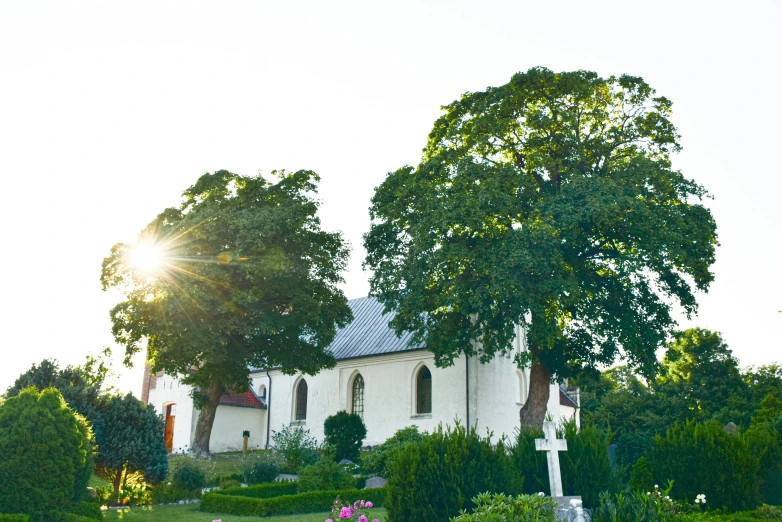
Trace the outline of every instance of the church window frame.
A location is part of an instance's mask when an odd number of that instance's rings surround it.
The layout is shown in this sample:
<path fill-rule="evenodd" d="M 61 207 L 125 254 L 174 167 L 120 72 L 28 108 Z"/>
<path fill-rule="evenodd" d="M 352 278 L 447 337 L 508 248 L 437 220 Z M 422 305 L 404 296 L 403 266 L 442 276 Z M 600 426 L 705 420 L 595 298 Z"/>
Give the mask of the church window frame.
<path fill-rule="evenodd" d="M 524 406 L 528 398 L 528 386 L 526 373 L 522 368 L 517 371 L 517 404 Z"/>
<path fill-rule="evenodd" d="M 366 383 L 364 378 L 360 373 L 356 372 L 351 381 L 350 390 L 350 412 L 358 415 L 362 420 L 364 419 L 365 403 L 365 391 Z"/>
<path fill-rule="evenodd" d="M 414 376 L 414 414 L 417 416 L 431 416 L 433 409 L 433 377 L 430 369 L 424 363 L 416 368 Z"/>
<path fill-rule="evenodd" d="M 305 423 L 307 419 L 308 399 L 308 390 L 309 386 L 304 378 L 300 378 L 294 385 L 293 416 L 293 422 L 301 424 Z"/>

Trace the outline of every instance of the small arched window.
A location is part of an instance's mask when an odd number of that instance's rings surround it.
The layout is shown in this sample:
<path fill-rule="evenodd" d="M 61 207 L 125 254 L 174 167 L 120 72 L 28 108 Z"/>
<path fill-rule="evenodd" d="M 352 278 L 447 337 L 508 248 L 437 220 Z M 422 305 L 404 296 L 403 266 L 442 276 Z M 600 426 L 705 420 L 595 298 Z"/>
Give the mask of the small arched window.
<path fill-rule="evenodd" d="M 432 376 L 430 370 L 424 365 L 418 372 L 416 380 L 416 414 L 430 414 L 432 411 Z"/>
<path fill-rule="evenodd" d="M 295 413 L 295 421 L 302 421 L 306 420 L 307 412 L 307 400 L 308 386 L 305 380 L 301 379 L 298 384 L 296 390 Z"/>
<path fill-rule="evenodd" d="M 518 395 L 517 402 L 521 404 L 525 403 L 527 399 L 527 383 L 526 376 L 524 370 L 517 370 L 518 386 Z"/>
<path fill-rule="evenodd" d="M 258 393 L 260 398 L 265 400 L 266 398 L 266 387 L 265 385 L 261 385 L 259 388 L 259 393 Z"/>
<path fill-rule="evenodd" d="M 353 379 L 352 390 L 352 413 L 359 415 L 363 420 L 364 408 L 364 397 L 365 383 L 363 377 L 359 374 Z"/>

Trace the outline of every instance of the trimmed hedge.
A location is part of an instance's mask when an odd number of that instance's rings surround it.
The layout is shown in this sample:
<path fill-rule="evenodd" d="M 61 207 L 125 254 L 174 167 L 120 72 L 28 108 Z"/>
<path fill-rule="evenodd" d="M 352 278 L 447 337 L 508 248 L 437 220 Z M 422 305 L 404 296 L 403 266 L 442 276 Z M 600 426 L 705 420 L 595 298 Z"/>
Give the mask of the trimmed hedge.
<path fill-rule="evenodd" d="M 29 516 L 21 514 L 4 514 L 0 513 L 0 522 L 29 522 Z"/>
<path fill-rule="evenodd" d="M 83 501 L 76 504 L 70 509 L 70 513 L 83 517 L 95 520 L 103 520 L 103 515 L 99 505 L 95 502 Z"/>
<path fill-rule="evenodd" d="M 288 482 L 284 483 L 271 483 L 245 487 L 233 487 L 221 490 L 209 492 L 214 494 L 237 496 L 260 499 L 264 499 L 296 494 L 298 486 L 296 482 Z"/>
<path fill-rule="evenodd" d="M 63 519 L 64 522 L 92 522 L 95 520 L 92 518 L 82 516 L 72 513 L 66 513 Z"/>
<path fill-rule="evenodd" d="M 385 501 L 386 493 L 385 487 L 367 490 L 320 491 L 262 499 L 207 492 L 202 498 L 200 506 L 201 511 L 248 516 L 268 516 L 313 513 L 329 511 L 333 507 L 335 499 L 339 496 L 342 501 L 352 503 L 358 500 L 372 501 L 378 507 Z"/>

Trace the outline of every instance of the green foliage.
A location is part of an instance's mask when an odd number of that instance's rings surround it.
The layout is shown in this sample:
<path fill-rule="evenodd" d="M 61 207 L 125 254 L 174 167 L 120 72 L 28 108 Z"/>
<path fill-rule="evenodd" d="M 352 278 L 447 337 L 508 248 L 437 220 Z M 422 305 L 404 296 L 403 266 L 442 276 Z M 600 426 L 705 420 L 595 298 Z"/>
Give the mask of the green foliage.
<path fill-rule="evenodd" d="M 93 520 L 102 520 L 103 516 L 100 505 L 94 502 L 83 501 L 76 504 L 70 509 L 70 513 Z"/>
<path fill-rule="evenodd" d="M 331 416 L 327 417 L 324 423 L 325 443 L 335 449 L 335 459 L 340 462 L 342 459 L 357 460 L 359 456 L 362 443 L 367 433 L 366 427 L 363 422 L 360 416 L 354 413 L 348 413 L 343 410 Z"/>
<path fill-rule="evenodd" d="M 166 261 L 153 268 L 134 264 L 134 246 L 118 243 L 104 260 L 101 278 L 103 289 L 119 288 L 126 298 L 110 311 L 115 341 L 125 347 L 127 360 L 145 346 L 154 370 L 162 370 L 171 375 L 182 375 L 182 382 L 193 386 L 193 399 L 203 413 L 216 410 L 220 398 L 227 390 L 244 391 L 249 385 L 248 366 L 280 367 L 285 372 L 301 371 L 311 374 L 336 363 L 326 350 L 338 330 L 351 320 L 351 311 L 339 286 L 349 255 L 341 234 L 322 231 L 317 213 L 318 203 L 314 196 L 319 178 L 313 171 L 273 172 L 275 183 L 260 176 L 241 176 L 223 170 L 203 175 L 183 193 L 182 205 L 164 210 L 140 234 L 135 248 L 147 247 Z M 211 425 L 204 424 L 196 431 L 193 449 L 198 453 L 207 453 Z"/>
<path fill-rule="evenodd" d="M 652 491 L 634 491 L 612 494 L 607 493 L 601 494 L 599 500 L 591 514 L 591 522 L 669 522 L 673 520 L 676 513 L 676 507 L 670 499 L 666 498 L 669 492 L 668 490 L 661 492 L 656 489 Z"/>
<path fill-rule="evenodd" d="M 756 416 L 747 433 L 754 452 L 761 455 L 760 468 L 760 474 L 761 484 L 760 489 L 762 498 L 765 503 L 773 505 L 782 505 L 782 413 L 768 421 L 760 420 L 768 417 L 761 415 Z"/>
<path fill-rule="evenodd" d="M 688 422 L 684 424 L 676 424 L 669 429 L 665 437 L 657 436 L 649 462 L 657 481 L 673 480 L 672 496 L 678 499 L 692 501 L 699 494 L 705 494 L 711 506 L 737 511 L 756 507 L 761 504 L 759 470 L 761 455 L 754 451 L 750 439 L 743 434 L 728 435 L 717 420 L 704 423 Z"/>
<path fill-rule="evenodd" d="M 30 520 L 29 515 L 17 514 L 6 514 L 0 513 L 0 522 L 29 522 Z"/>
<path fill-rule="evenodd" d="M 219 488 L 222 490 L 241 486 L 241 483 L 239 481 L 229 477 L 222 477 L 219 481 Z"/>
<path fill-rule="evenodd" d="M 556 73 L 540 67 L 514 75 L 508 84 L 468 94 L 448 105 L 433 127 L 421 163 L 393 171 L 376 190 L 370 210 L 371 228 L 363 240 L 367 253 L 365 266 L 372 271 L 371 292 L 396 314 L 391 324 L 398 333 L 413 332 L 413 343 L 423 344 L 434 353 L 437 364 L 448 364 L 463 351 L 487 361 L 497 354 L 511 350 L 516 325 L 525 325 L 532 362 L 561 377 L 623 357 L 648 376 L 657 369 L 656 353 L 675 324 L 671 310 L 678 304 L 689 314 L 696 309 L 695 291 L 707 289 L 714 277 L 709 268 L 715 259 L 716 226 L 709 210 L 701 203 L 707 191 L 671 167 L 671 154 L 679 150 L 679 136 L 670 119 L 672 104 L 640 78 L 628 76 L 602 78 L 590 71 Z M 545 380 L 532 380 L 530 398 L 544 392 Z M 473 341 L 481 340 L 479 352 Z"/>
<path fill-rule="evenodd" d="M 647 461 L 646 457 L 642 457 L 633 465 L 630 477 L 629 486 L 630 490 L 637 491 L 652 491 L 654 481 L 652 473 Z"/>
<path fill-rule="evenodd" d="M 584 426 L 579 430 L 576 426 L 574 421 L 565 424 L 564 433 L 567 443 L 567 451 L 560 455 L 563 489 L 567 495 L 580 495 L 586 505 L 594 505 L 598 503 L 601 493 L 605 492 L 614 493 L 620 490 L 620 480 L 611 467 L 608 456 L 608 447 L 611 443 L 612 433 L 593 426 Z"/>
<path fill-rule="evenodd" d="M 146 483 L 154 485 L 163 480 L 168 475 L 168 454 L 163 436 L 165 423 L 156 413 L 152 405 L 146 406 L 129 392 L 126 396 L 115 395 L 104 397 L 101 401 L 99 412 L 99 422 L 95 423 L 96 439 L 99 445 L 97 475 L 109 482 L 114 482 L 118 475 L 121 480 L 122 474 L 141 473 Z M 116 485 L 120 486 L 120 481 L 116 480 Z"/>
<path fill-rule="evenodd" d="M 452 519 L 453 522 L 554 522 L 557 506 L 550 497 L 535 495 L 521 495 L 514 497 L 501 494 L 492 495 L 484 492 L 472 500 L 475 507 L 471 514 L 464 511 L 458 516 Z"/>
<path fill-rule="evenodd" d="M 166 504 L 183 500 L 189 500 L 201 498 L 202 492 L 201 488 L 190 490 L 177 486 L 173 483 L 164 482 L 152 488 L 150 495 L 150 504 Z M 138 503 L 132 501 L 127 503 L 133 505 Z"/>
<path fill-rule="evenodd" d="M 242 475 L 244 480 L 248 485 L 252 485 L 273 482 L 279 474 L 279 469 L 278 465 L 274 460 L 268 459 L 263 459 L 249 464 L 244 470 Z"/>
<path fill-rule="evenodd" d="M 82 516 L 72 513 L 66 513 L 63 517 L 63 522 L 92 522 L 94 519 L 87 517 Z"/>
<path fill-rule="evenodd" d="M 306 467 L 299 473 L 298 482 L 298 492 L 302 493 L 304 492 L 326 490 L 348 490 L 356 487 L 356 480 L 350 473 L 346 471 L 344 466 L 337 463 L 332 460 L 323 459 L 312 465 Z"/>
<path fill-rule="evenodd" d="M 28 514 L 32 522 L 55 520 L 85 493 L 87 469 L 91 462 L 88 456 L 94 449 L 90 430 L 84 426 L 85 420 L 66 406 L 59 391 L 51 388 L 39 393 L 35 388 L 30 388 L 7 400 L 0 407 L 0 445 L 3 457 L 0 461 L 0 512 Z"/>
<path fill-rule="evenodd" d="M 369 451 L 362 453 L 361 458 L 362 468 L 365 472 L 376 473 L 383 477 L 388 478 L 391 464 L 395 455 L 400 448 L 409 443 L 416 443 L 421 441 L 423 436 L 418 430 L 418 425 L 413 425 L 397 430 L 393 436 L 378 446 Z"/>
<path fill-rule="evenodd" d="M 281 430 L 277 431 L 272 430 L 272 443 L 274 450 L 281 454 L 285 461 L 285 466 L 288 471 L 295 474 L 308 465 L 315 463 L 318 459 L 318 444 L 316 439 L 310 435 L 310 431 L 300 426 L 284 426 Z"/>
<path fill-rule="evenodd" d="M 756 518 L 764 520 L 775 520 L 779 521 L 782 520 L 782 510 L 778 507 L 770 505 L 764 504 L 755 509 L 755 514 Z"/>
<path fill-rule="evenodd" d="M 271 498 L 288 495 L 292 495 L 298 493 L 298 484 L 295 482 L 286 482 L 284 483 L 271 483 L 245 487 L 237 487 L 221 490 L 215 493 L 253 498 Z"/>
<path fill-rule="evenodd" d="M 517 487 L 526 494 L 531 494 L 542 492 L 550 495 L 550 488 L 547 467 L 547 458 L 544 452 L 536 451 L 535 440 L 544 437 L 542 429 L 522 426 L 517 433 L 515 444 L 510 449 L 510 456 L 512 463 L 513 475 L 519 482 Z"/>
<path fill-rule="evenodd" d="M 179 463 L 172 476 L 173 485 L 181 489 L 190 491 L 202 488 L 206 486 L 206 477 L 203 469 L 191 460 L 184 460 Z"/>
<path fill-rule="evenodd" d="M 212 493 L 205 494 L 202 498 L 200 506 L 201 511 L 246 516 L 260 516 L 289 515 L 330 511 L 336 496 L 350 503 L 360 500 L 372 501 L 374 505 L 379 506 L 383 503 L 386 497 L 386 488 L 378 488 L 369 490 L 319 491 L 262 499 Z"/>
<path fill-rule="evenodd" d="M 386 507 L 391 520 L 415 521 L 419 520 L 444 521 L 463 510 L 472 507 L 471 499 L 482 492 L 515 494 L 519 492 L 518 483 L 513 480 L 513 472 L 504 441 L 500 441 L 495 447 L 488 438 L 482 438 L 472 432 L 468 435 L 464 427 L 457 423 L 456 427 L 443 430 L 441 424 L 433 433 L 424 434 L 421 443 L 407 443 L 399 449 L 391 466 Z"/>

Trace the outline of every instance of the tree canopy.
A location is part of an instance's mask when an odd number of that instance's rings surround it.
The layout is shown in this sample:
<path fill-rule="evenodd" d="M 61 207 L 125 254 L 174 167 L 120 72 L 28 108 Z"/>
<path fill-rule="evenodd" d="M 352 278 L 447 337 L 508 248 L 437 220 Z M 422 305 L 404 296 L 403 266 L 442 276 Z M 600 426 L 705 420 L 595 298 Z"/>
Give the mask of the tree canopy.
<path fill-rule="evenodd" d="M 588 71 L 556 73 L 541 67 L 514 75 L 508 84 L 469 94 L 444 107 L 431 132 L 420 164 L 393 171 L 377 189 L 369 212 L 374 223 L 363 241 L 367 250 L 365 265 L 372 270 L 371 291 L 389 308 L 397 311 L 392 327 L 414 332 L 413 342 L 426 344 L 440 365 L 449 365 L 458 354 L 479 355 L 484 362 L 511 349 L 516 325 L 523 325 L 527 337 L 532 369 L 529 400 L 522 410 L 522 421 L 536 425 L 543 421 L 550 379 L 554 375 L 563 378 L 586 367 L 613 363 L 619 356 L 646 375 L 654 375 L 657 365 L 655 354 L 675 324 L 671 308 L 677 303 L 688 314 L 696 310 L 695 290 L 706 290 L 713 278 L 710 268 L 715 256 L 716 225 L 708 209 L 701 202 L 707 191 L 671 167 L 670 155 L 680 149 L 678 131 L 669 119 L 672 104 L 637 76 L 603 77 Z"/>
<path fill-rule="evenodd" d="M 319 177 L 313 171 L 275 172 L 276 183 L 259 176 L 245 177 L 224 170 L 204 175 L 184 192 L 181 206 L 165 210 L 142 231 L 135 246 L 117 243 L 103 263 L 102 280 L 104 289 L 116 287 L 123 290 L 125 299 L 111 310 L 114 338 L 125 347 L 128 358 L 143 348 L 146 341 L 147 355 L 154 369 L 181 376 L 184 383 L 194 385 L 195 404 L 201 408 L 194 444 L 194 451 L 206 453 L 218 400 L 228 389 L 245 390 L 249 383 L 248 368 L 279 367 L 284 371 L 312 373 L 335 364 L 332 356 L 324 351 L 336 334 L 352 317 L 346 298 L 337 287 L 349 253 L 340 234 L 322 231 L 313 194 Z"/>

